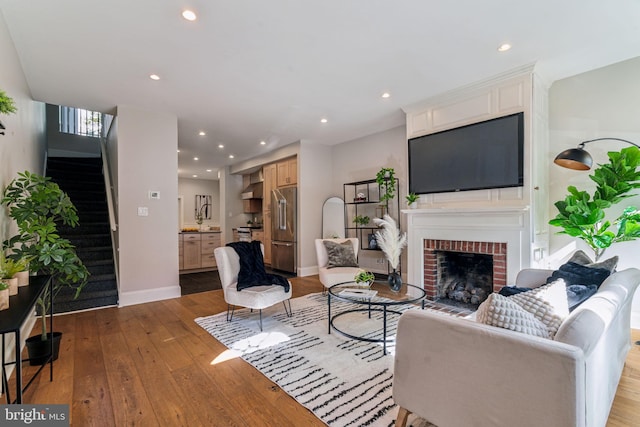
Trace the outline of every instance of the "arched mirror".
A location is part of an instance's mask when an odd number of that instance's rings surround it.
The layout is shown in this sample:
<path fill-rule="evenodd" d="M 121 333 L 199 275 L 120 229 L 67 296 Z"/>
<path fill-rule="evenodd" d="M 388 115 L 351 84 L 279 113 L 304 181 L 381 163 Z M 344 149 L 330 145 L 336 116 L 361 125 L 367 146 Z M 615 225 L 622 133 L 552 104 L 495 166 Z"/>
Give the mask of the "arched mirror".
<path fill-rule="evenodd" d="M 323 210 L 322 219 L 323 223 L 322 228 L 322 238 L 345 238 L 344 207 L 344 201 L 338 197 L 331 197 L 326 200 L 323 205 Z"/>

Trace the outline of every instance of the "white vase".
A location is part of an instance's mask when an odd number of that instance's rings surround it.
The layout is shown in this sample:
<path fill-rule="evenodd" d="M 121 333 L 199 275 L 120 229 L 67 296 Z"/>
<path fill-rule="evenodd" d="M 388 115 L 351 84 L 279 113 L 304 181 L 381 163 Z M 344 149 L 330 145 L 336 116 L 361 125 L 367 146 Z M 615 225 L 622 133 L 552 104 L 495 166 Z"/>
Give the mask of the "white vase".
<path fill-rule="evenodd" d="M 15 274 L 13 277 L 18 279 L 18 286 L 25 286 L 29 285 L 29 271 L 23 271 Z"/>
<path fill-rule="evenodd" d="M 9 289 L 5 289 L 0 291 L 0 310 L 4 310 L 9 308 Z"/>
<path fill-rule="evenodd" d="M 18 293 L 18 279 L 14 277 L 14 278 L 7 279 L 3 279 L 4 282 L 8 283 L 9 287 L 9 294 L 10 296 L 17 295 Z"/>
<path fill-rule="evenodd" d="M 409 206 L 410 209 L 417 209 L 418 205 L 417 202 L 412 202 L 414 203 L 410 203 Z"/>

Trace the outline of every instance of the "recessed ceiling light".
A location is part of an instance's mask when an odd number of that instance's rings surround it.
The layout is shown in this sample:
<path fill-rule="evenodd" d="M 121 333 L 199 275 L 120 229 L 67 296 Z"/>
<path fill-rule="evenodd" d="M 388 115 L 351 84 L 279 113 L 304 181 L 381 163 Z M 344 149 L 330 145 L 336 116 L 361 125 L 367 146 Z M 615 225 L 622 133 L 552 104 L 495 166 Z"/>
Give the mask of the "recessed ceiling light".
<path fill-rule="evenodd" d="M 319 121 L 321 121 L 321 123 L 326 123 L 329 121 L 325 118 L 323 118 Z"/>
<path fill-rule="evenodd" d="M 156 80 L 160 80 L 160 77 L 159 76 L 155 74 L 151 74 L 149 77 L 150 79 L 158 81 Z"/>
<path fill-rule="evenodd" d="M 184 10 L 182 13 L 183 18 L 189 21 L 195 21 L 197 18 L 196 13 L 190 10 Z"/>
<path fill-rule="evenodd" d="M 231 159 L 235 158 L 234 157 L 234 155 L 230 154 L 229 157 Z"/>
<path fill-rule="evenodd" d="M 195 174 L 191 176 L 194 178 L 197 178 L 199 176 Z"/>
<path fill-rule="evenodd" d="M 508 43 L 504 43 L 500 45 L 497 50 L 500 52 L 504 52 L 510 50 L 512 46 Z"/>
<path fill-rule="evenodd" d="M 196 161 L 197 161 L 200 159 L 197 157 L 192 158 Z"/>
<path fill-rule="evenodd" d="M 260 140 L 260 145 L 266 145 L 266 143 L 263 139 L 261 142 Z"/>
<path fill-rule="evenodd" d="M 387 98 L 391 97 L 389 96 L 391 95 L 387 92 L 386 92 L 382 94 L 381 97 L 386 99 Z"/>
<path fill-rule="evenodd" d="M 202 131 L 200 131 L 199 134 L 201 136 L 205 136 L 206 134 L 206 132 Z"/>
<path fill-rule="evenodd" d="M 212 172 L 212 169 L 206 169 L 206 172 Z"/>
<path fill-rule="evenodd" d="M 177 152 L 180 153 L 180 151 L 181 150 L 177 149 Z"/>
<path fill-rule="evenodd" d="M 223 144 L 219 144 L 218 147 L 219 148 L 221 149 L 225 147 L 224 146 Z"/>

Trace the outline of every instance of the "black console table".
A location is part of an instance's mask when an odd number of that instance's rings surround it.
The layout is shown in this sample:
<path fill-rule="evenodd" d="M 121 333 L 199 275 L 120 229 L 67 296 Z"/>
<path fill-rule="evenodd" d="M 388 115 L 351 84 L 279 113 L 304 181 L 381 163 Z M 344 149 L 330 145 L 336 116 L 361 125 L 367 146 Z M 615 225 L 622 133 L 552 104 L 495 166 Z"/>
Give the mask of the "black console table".
<path fill-rule="evenodd" d="M 6 403 L 22 403 L 22 397 L 23 393 L 48 363 L 50 367 L 50 381 L 53 381 L 53 339 L 50 340 L 51 346 L 48 360 L 42 364 L 23 388 L 22 369 L 20 329 L 31 313 L 38 299 L 45 294 L 46 287 L 50 288 L 49 295 L 51 307 L 49 318 L 49 330 L 53 332 L 53 302 L 52 281 L 50 276 L 31 276 L 29 286 L 18 287 L 18 294 L 10 297 L 9 309 L 0 311 L 0 334 L 2 334 L 2 389 L 6 394 Z M 6 371 L 6 366 L 16 364 L 16 399 L 11 402 L 8 384 L 8 377 Z M 9 333 L 13 333 L 15 337 L 15 360 L 11 362 L 5 362 L 5 336 Z"/>

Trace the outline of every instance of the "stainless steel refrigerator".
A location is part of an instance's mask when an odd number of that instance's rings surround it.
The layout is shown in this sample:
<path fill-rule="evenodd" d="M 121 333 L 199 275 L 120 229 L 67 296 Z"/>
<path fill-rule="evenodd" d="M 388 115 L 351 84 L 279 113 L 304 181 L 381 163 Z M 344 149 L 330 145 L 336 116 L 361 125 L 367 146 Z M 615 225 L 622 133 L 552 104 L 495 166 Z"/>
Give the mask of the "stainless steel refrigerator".
<path fill-rule="evenodd" d="M 271 265 L 273 269 L 296 273 L 296 224 L 297 188 L 282 188 L 273 190 L 271 195 L 272 201 L 272 246 L 271 251 L 272 261 Z"/>

